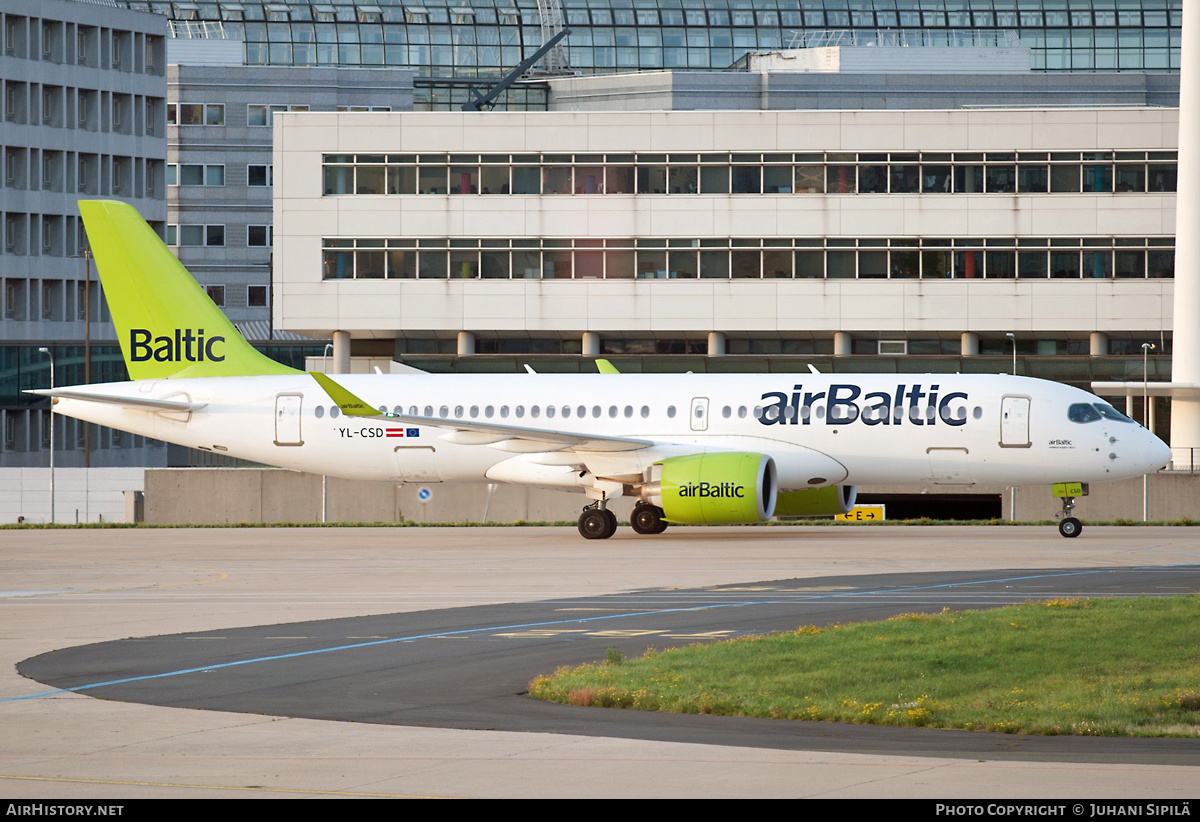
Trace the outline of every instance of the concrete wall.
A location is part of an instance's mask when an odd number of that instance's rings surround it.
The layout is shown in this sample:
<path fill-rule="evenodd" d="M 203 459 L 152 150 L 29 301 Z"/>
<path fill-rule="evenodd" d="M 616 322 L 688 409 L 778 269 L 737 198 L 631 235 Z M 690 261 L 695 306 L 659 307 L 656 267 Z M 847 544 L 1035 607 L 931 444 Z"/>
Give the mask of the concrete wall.
<path fill-rule="evenodd" d="M 515 485 L 479 483 L 440 483 L 400 485 L 328 479 L 328 521 L 502 522 L 576 520 L 585 502 L 583 495 Z M 152 524 L 247 522 L 319 522 L 321 518 L 321 476 L 277 469 L 149 469 L 145 481 L 145 521 Z M 1188 517 L 1200 520 L 1200 474 L 1159 474 L 1150 476 L 1150 520 L 1170 520 Z M 1091 495 L 1077 500 L 1076 516 L 1083 520 L 1142 519 L 1142 482 L 1140 478 L 1121 482 L 1091 485 Z M 1049 485 L 1017 488 L 1016 509 L 1020 520 L 1052 519 L 1062 503 L 1052 497 Z M 1003 518 L 1010 518 L 1010 489 L 998 487 L 862 487 L 859 493 L 986 493 L 1003 495 Z M 612 507 L 621 519 L 627 518 L 634 500 L 621 498 Z M 423 489 L 429 493 L 425 501 L 419 497 Z M 60 510 L 59 520 L 70 521 Z M 61 510 L 67 498 L 59 496 Z"/>
<path fill-rule="evenodd" d="M 1148 520 L 1174 520 L 1186 517 L 1200 521 L 1200 474 L 1163 473 L 1150 475 L 1148 479 Z M 1143 482 L 1141 477 L 1113 483 L 1091 484 L 1089 496 L 1078 498 L 1074 515 L 1085 523 L 1089 520 L 1106 520 L 1125 519 L 1142 522 L 1143 502 Z M 1052 497 L 1051 489 L 1049 485 L 1019 487 L 1016 494 L 1016 513 L 1019 520 L 1051 519 L 1061 509 L 1061 501 Z M 1004 517 L 1009 517 L 1009 497 L 1007 491 L 1004 495 Z"/>
<path fill-rule="evenodd" d="M 278 469 L 154 469 L 146 471 L 145 521 L 152 524 L 248 522 L 317 522 L 321 521 L 322 477 Z M 583 495 L 511 485 L 476 483 L 398 485 L 328 479 L 327 521 L 498 522 L 575 520 L 586 501 Z M 622 500 L 613 507 L 620 518 L 628 517 L 633 500 Z M 428 492 L 427 500 L 420 500 L 422 488 Z"/>
<path fill-rule="evenodd" d="M 1025 47 L 911 48 L 905 46 L 871 46 L 833 46 L 792 49 L 747 55 L 750 72 L 839 72 L 865 74 L 923 73 L 930 74 L 1006 74 L 1029 73 L 1032 53 Z"/>
<path fill-rule="evenodd" d="M 145 468 L 121 468 L 57 468 L 54 473 L 55 495 L 55 521 L 61 524 L 80 522 L 125 522 L 125 492 L 143 490 Z M 16 523 L 19 517 L 30 523 L 44 523 L 50 521 L 50 470 L 46 468 L 0 468 L 0 523 Z"/>
<path fill-rule="evenodd" d="M 550 79 L 549 110 L 555 112 L 576 111 L 682 111 L 703 110 L 956 109 L 964 107 L 1041 106 L 1178 106 L 1179 75 L 1150 75 L 1138 73 L 1008 74 L 1001 76 L 970 71 L 949 74 L 931 74 L 913 65 L 901 72 L 870 74 L 843 70 L 839 73 L 825 72 L 769 71 L 730 72 L 726 71 L 649 72 L 619 75 L 591 75 Z"/>

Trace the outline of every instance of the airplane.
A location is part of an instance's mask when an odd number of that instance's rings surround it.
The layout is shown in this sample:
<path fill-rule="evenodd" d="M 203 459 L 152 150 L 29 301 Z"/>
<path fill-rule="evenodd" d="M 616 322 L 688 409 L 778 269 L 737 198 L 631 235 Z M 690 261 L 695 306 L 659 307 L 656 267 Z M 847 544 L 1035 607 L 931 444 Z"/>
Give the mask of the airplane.
<path fill-rule="evenodd" d="M 1156 471 L 1171 459 L 1169 448 L 1157 437 L 1091 393 L 1059 383 L 1007 375 L 921 374 L 819 374 L 680 374 L 620 374 L 603 359 L 591 374 L 446 375 L 305 373 L 273 361 L 250 346 L 134 208 L 116 201 L 80 201 L 80 208 L 131 381 L 34 390 L 52 399 L 53 412 L 168 442 L 306 472 L 395 483 L 485 480 L 578 491 L 587 497 L 577 528 L 585 539 L 609 539 L 619 527 L 607 504 L 623 495 L 637 497 L 630 524 L 637 534 L 661 534 L 669 524 L 741 524 L 795 516 L 831 516 L 853 508 L 857 485 L 1055 485 L 1062 537 L 1076 537 L 1083 526 L 1071 513 L 1088 483 L 1124 479 Z"/>

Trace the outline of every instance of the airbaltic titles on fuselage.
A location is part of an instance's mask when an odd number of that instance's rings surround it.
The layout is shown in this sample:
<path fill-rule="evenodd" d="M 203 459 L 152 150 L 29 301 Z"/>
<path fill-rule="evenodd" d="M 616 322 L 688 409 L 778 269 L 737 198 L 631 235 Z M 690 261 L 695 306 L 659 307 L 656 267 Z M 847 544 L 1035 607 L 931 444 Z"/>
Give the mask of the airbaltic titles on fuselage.
<path fill-rule="evenodd" d="M 860 421 L 866 425 L 935 425 L 939 420 L 945 425 L 960 426 L 967 424 L 964 406 L 955 404 L 961 415 L 952 406 L 955 400 L 968 401 L 966 392 L 952 392 L 939 396 L 940 385 L 932 384 L 926 389 L 920 384 L 898 384 L 893 391 L 871 391 L 864 394 L 862 387 L 851 384 L 830 384 L 827 391 L 802 391 L 802 385 L 796 384 L 790 394 L 783 392 L 767 392 L 762 395 L 762 400 L 776 400 L 764 406 L 757 420 L 764 425 L 810 425 L 815 415 L 812 411 L 814 402 L 825 399 L 824 423 L 828 425 L 845 425 Z M 926 413 L 925 409 L 934 409 L 935 413 Z"/>

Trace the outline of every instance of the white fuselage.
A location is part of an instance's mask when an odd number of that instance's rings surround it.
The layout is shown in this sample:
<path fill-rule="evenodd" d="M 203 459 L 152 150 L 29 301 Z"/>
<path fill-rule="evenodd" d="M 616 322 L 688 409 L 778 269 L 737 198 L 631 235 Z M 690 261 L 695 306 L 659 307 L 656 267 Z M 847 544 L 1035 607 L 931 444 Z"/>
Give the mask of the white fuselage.
<path fill-rule="evenodd" d="M 156 411 L 64 398 L 56 400 L 56 412 L 161 440 L 297 470 L 356 479 L 402 482 L 491 480 L 559 487 L 582 487 L 605 477 L 628 482 L 659 459 L 708 451 L 752 451 L 774 457 L 782 490 L 837 484 L 1005 485 L 1116 480 L 1155 471 L 1170 459 L 1167 446 L 1137 423 L 1105 417 L 1083 423 L 1070 419 L 1071 405 L 1104 403 L 1080 389 L 1030 378 L 985 375 L 771 374 L 735 375 L 338 375 L 338 383 L 372 405 L 400 417 L 345 416 L 309 374 L 279 376 L 166 379 L 77 387 L 94 394 L 205 403 L 195 411 Z M 538 432 L 633 438 L 654 443 L 645 448 L 577 453 L 535 439 Z M 529 430 L 527 438 L 498 437 L 462 428 L 468 422 Z"/>

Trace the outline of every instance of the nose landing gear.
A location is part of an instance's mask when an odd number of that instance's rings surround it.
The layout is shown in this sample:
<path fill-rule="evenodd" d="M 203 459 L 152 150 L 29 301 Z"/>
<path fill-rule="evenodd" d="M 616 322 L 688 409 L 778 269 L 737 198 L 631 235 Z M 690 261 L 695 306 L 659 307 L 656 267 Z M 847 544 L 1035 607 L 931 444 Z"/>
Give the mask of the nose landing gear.
<path fill-rule="evenodd" d="M 1075 496 L 1086 496 L 1088 492 L 1088 484 L 1080 483 L 1057 483 L 1052 486 L 1054 496 L 1062 499 L 1062 510 L 1055 516 L 1060 519 L 1058 527 L 1060 535 L 1065 538 L 1073 538 L 1078 536 L 1083 528 L 1082 522 L 1072 515 L 1076 506 L 1075 501 Z"/>

